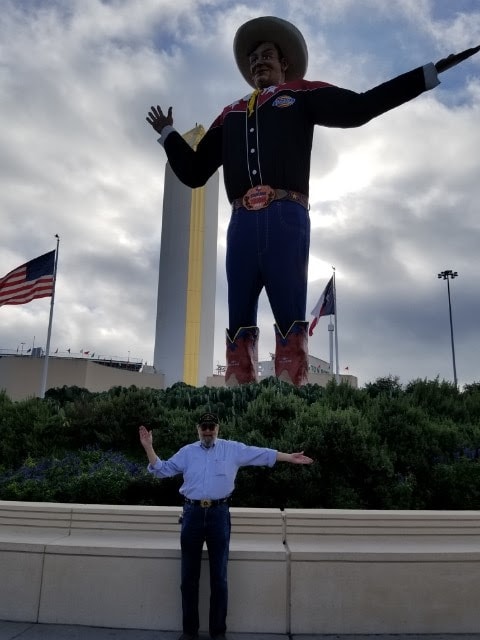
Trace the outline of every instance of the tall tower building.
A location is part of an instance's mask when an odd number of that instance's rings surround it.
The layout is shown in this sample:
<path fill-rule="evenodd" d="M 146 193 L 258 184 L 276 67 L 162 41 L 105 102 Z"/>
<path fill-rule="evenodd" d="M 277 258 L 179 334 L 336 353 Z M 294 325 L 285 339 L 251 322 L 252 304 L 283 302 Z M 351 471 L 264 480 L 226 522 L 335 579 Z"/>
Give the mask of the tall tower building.
<path fill-rule="evenodd" d="M 165 374 L 165 383 L 167 387 L 179 381 L 195 386 L 206 384 L 206 379 L 213 371 L 216 273 L 217 249 L 219 176 L 217 171 L 204 187 L 193 190 L 180 183 L 167 163 L 165 175 L 156 325 L 154 356 L 154 366 L 159 373 Z M 198 125 L 183 136 L 194 149 L 205 133 L 204 127 Z"/>

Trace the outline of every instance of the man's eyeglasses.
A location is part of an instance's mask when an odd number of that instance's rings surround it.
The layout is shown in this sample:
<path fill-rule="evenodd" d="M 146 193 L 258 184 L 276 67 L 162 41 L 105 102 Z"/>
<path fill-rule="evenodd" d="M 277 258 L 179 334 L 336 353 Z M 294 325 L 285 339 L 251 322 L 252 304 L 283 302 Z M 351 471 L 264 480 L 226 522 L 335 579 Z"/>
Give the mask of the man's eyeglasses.
<path fill-rule="evenodd" d="M 216 426 L 215 424 L 203 424 L 198 426 L 201 431 L 211 430 L 211 431 L 215 430 Z"/>

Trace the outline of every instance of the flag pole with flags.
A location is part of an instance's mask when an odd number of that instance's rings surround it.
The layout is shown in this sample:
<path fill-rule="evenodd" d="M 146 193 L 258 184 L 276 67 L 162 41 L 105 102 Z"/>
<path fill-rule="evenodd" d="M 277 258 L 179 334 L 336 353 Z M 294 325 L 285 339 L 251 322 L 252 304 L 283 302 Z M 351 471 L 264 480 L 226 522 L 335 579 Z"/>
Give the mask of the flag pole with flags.
<path fill-rule="evenodd" d="M 47 335 L 46 347 L 44 363 L 39 397 L 44 399 L 48 372 L 48 364 L 50 345 L 51 331 L 52 327 L 53 313 L 55 294 L 56 279 L 58 259 L 59 242 L 60 240 L 58 234 L 55 234 L 57 244 L 55 252 L 55 257 L 53 275 L 53 283 L 52 287 L 49 320 Z"/>
<path fill-rule="evenodd" d="M 55 251 L 51 251 L 25 263 L 10 272 L 0 280 L 0 306 L 7 305 L 18 305 L 25 304 L 35 299 L 47 297 L 51 296 L 54 284 Z"/>
<path fill-rule="evenodd" d="M 316 326 L 321 316 L 334 315 L 335 319 L 334 321 L 336 364 L 336 381 L 339 382 L 339 368 L 338 345 L 337 322 L 337 309 L 336 292 L 335 269 L 332 265 L 333 273 L 321 295 L 317 303 L 311 312 L 311 315 L 315 317 L 310 324 L 309 335 L 311 337 Z"/>
<path fill-rule="evenodd" d="M 333 283 L 334 310 L 334 324 L 335 342 L 336 364 L 336 381 L 338 384 L 340 380 L 339 367 L 339 361 L 338 340 L 338 336 L 337 319 L 338 315 L 337 310 L 336 282 L 336 274 L 335 267 L 332 266 L 333 272 L 333 277 L 332 275 Z"/>
<path fill-rule="evenodd" d="M 311 315 L 315 317 L 310 324 L 309 335 L 311 337 L 320 317 L 328 315 L 332 315 L 336 313 L 335 304 L 334 275 L 332 275 L 321 295 L 317 303 L 311 312 Z"/>

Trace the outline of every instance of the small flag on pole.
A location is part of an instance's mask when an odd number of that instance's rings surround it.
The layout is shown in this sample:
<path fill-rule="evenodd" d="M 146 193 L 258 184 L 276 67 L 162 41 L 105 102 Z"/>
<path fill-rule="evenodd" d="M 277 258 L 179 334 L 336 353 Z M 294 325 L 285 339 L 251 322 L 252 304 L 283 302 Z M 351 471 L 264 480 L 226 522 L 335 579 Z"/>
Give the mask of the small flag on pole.
<path fill-rule="evenodd" d="M 28 262 L 15 269 L 10 272 L 0 280 L 0 306 L 5 305 L 18 305 L 27 303 L 37 298 L 52 297 L 54 282 L 55 251 L 51 251 Z"/>
<path fill-rule="evenodd" d="M 321 295 L 311 314 L 314 318 L 310 324 L 309 335 L 313 336 L 313 331 L 318 322 L 319 318 L 323 316 L 336 314 L 335 313 L 334 277 L 332 276 Z"/>

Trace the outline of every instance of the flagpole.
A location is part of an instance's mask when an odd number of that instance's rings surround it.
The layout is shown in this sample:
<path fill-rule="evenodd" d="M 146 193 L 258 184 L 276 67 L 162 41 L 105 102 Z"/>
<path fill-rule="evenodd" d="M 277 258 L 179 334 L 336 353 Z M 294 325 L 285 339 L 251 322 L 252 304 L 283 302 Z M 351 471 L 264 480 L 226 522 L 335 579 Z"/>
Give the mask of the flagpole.
<path fill-rule="evenodd" d="M 336 361 L 336 371 L 335 378 L 337 383 L 340 383 L 339 364 L 338 341 L 338 335 L 337 322 L 338 312 L 336 292 L 336 274 L 335 267 L 332 266 L 333 272 L 333 284 L 334 306 L 335 311 L 334 320 L 335 347 Z"/>
<path fill-rule="evenodd" d="M 52 293 L 51 300 L 48 329 L 47 334 L 46 349 L 43 370 L 39 397 L 43 399 L 45 395 L 48 370 L 48 364 L 50 345 L 51 331 L 52 327 L 53 313 L 55 295 L 56 281 L 58 257 L 59 243 L 60 239 L 57 233 L 55 236 L 57 243 L 55 257 Z"/>
<path fill-rule="evenodd" d="M 333 375 L 334 369 L 334 340 L 333 336 L 334 330 L 334 326 L 331 320 L 331 315 L 330 320 L 328 325 L 329 341 L 329 371 L 331 375 Z"/>

